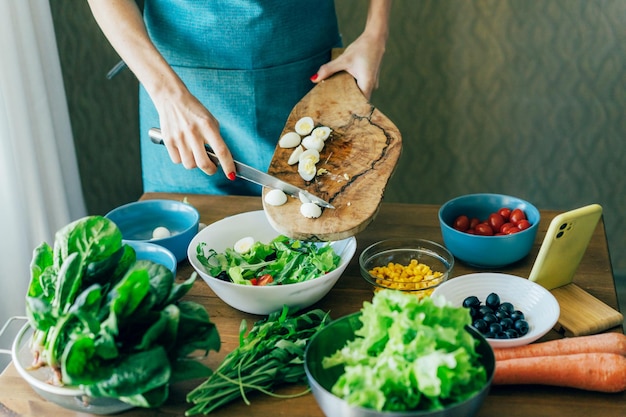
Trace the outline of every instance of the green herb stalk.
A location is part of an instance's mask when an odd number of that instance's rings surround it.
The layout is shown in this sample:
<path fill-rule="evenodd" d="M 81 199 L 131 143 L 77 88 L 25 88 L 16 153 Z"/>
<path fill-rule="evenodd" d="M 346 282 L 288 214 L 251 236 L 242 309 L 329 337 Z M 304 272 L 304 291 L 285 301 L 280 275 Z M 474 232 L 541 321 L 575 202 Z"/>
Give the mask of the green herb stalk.
<path fill-rule="evenodd" d="M 247 329 L 246 320 L 242 321 L 240 328 L 240 344 L 236 349 L 229 353 L 211 376 L 187 395 L 187 402 L 194 404 L 186 413 L 186 417 L 197 414 L 207 414 L 241 397 L 248 404 L 247 394 L 254 391 L 259 391 L 272 396 L 279 396 L 271 392 L 274 387 L 285 384 L 305 383 L 304 354 L 309 339 L 330 320 L 328 314 L 318 309 L 296 315 L 290 315 L 288 308 L 284 307 L 281 311 L 276 312 L 255 323 L 249 333 L 245 335 Z"/>

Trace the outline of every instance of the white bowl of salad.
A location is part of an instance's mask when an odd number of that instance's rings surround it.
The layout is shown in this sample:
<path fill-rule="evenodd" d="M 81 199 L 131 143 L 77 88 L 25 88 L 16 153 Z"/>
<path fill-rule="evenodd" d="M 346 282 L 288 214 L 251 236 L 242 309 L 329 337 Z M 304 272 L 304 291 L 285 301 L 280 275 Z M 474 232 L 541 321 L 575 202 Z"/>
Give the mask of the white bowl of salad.
<path fill-rule="evenodd" d="M 279 234 L 269 223 L 263 210 L 259 210 L 230 216 L 207 226 L 192 239 L 188 248 L 188 259 L 193 267 L 219 298 L 232 307 L 241 311 L 258 315 L 267 315 L 287 305 L 295 310 L 309 307 L 324 297 L 335 284 L 356 252 L 356 241 L 354 237 L 332 242 L 308 242 L 291 239 Z"/>

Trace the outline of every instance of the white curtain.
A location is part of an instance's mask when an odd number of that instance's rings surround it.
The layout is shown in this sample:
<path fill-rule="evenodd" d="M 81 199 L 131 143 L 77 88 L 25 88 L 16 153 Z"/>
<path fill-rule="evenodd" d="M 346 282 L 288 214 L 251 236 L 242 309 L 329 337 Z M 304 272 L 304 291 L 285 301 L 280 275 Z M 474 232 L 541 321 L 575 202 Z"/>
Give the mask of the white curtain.
<path fill-rule="evenodd" d="M 33 249 L 44 240 L 52 245 L 55 231 L 71 221 L 86 214 L 77 165 L 53 24 L 48 0 L 0 0 L 0 328 L 11 316 L 24 314 L 24 301 L 29 279 L 29 266 Z"/>

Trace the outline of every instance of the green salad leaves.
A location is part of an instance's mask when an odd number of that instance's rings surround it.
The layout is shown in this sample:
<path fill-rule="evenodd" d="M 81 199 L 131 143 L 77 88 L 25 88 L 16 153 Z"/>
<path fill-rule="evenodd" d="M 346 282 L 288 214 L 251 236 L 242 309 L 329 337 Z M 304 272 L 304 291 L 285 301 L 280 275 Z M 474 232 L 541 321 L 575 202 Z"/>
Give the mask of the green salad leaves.
<path fill-rule="evenodd" d="M 174 381 L 208 376 L 212 371 L 189 355 L 193 352 L 219 350 L 220 342 L 217 330 L 204 307 L 193 302 L 179 300 L 190 289 L 196 277 L 195 272 L 186 282 L 176 283 L 172 272 L 164 266 L 145 260 L 137 260 L 132 246 L 123 244 L 121 232 L 113 222 L 101 216 L 89 216 L 71 223 L 56 233 L 54 247 L 44 242 L 34 250 L 31 266 L 31 278 L 26 299 L 26 311 L 30 326 L 34 329 L 31 347 L 38 366 L 50 366 L 58 378 L 57 384 L 81 387 L 88 395 L 96 397 L 112 397 L 135 406 L 152 407 L 162 404 L 168 396 L 169 384 Z"/>
<path fill-rule="evenodd" d="M 266 285 L 277 285 L 301 282 L 313 279 L 333 270 L 339 265 L 341 258 L 328 243 L 322 244 L 291 239 L 283 235 L 280 235 L 268 243 L 257 241 L 251 246 L 250 250 L 242 254 L 237 252 L 232 248 L 226 248 L 223 253 L 218 253 L 214 249 L 206 247 L 206 243 L 202 242 L 196 247 L 196 254 L 197 258 L 211 276 L 245 285 L 259 285 L 258 281 L 261 277 L 268 276 L 272 278 Z"/>
<path fill-rule="evenodd" d="M 332 388 L 332 392 L 353 405 L 385 411 L 436 410 L 470 397 L 485 385 L 487 377 L 486 370 L 479 362 L 475 347 L 476 340 L 464 329 L 471 321 L 468 311 L 464 308 L 450 306 L 429 297 L 420 300 L 415 296 L 392 290 L 384 290 L 376 293 L 371 303 L 364 303 L 361 319 L 363 325 L 356 333 L 357 337 L 331 356 L 324 358 L 323 364 L 326 368 L 342 364 L 345 371 Z"/>

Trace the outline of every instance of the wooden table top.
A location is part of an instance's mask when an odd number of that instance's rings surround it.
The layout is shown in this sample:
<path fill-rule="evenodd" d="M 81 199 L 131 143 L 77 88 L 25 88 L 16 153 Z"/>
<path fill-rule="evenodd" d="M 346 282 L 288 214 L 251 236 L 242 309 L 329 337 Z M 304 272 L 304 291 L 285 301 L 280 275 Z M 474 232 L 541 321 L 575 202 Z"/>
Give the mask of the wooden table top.
<path fill-rule="evenodd" d="M 365 247 L 378 240 L 395 237 L 418 237 L 442 243 L 437 216 L 438 206 L 383 203 L 375 220 L 357 236 L 357 253 L 339 281 L 329 294 L 314 306 L 329 311 L 334 319 L 359 310 L 363 301 L 372 299 L 372 291 L 359 274 L 358 255 Z M 494 416 L 520 417 L 539 416 L 588 417 L 593 415 L 623 417 L 626 413 L 626 393 L 606 394 L 554 387 L 530 386 L 495 386 L 479 411 L 478 416 Z M 31 416 L 84 417 L 90 415 L 64 409 L 41 398 L 31 388 L 19 375 L 11 363 L 0 376 L 0 416 Z M 615 286 L 611 268 L 604 226 L 602 221 L 597 228 L 574 279 L 575 283 L 612 307 L 618 309 Z M 204 305 L 218 329 L 222 342 L 221 352 L 210 352 L 207 362 L 213 369 L 238 343 L 238 331 L 242 318 L 250 325 L 261 317 L 240 312 L 230 307 L 217 298 L 202 280 L 198 279 L 187 297 Z M 217 416 L 324 416 L 311 393 L 294 399 L 276 399 L 261 395 L 250 395 L 251 406 L 236 401 L 210 415 Z M 202 222 L 208 224 L 230 215 L 262 208 L 261 198 L 224 196 L 205 196 L 151 193 L 144 195 L 141 199 L 162 198 L 181 200 L 185 198 L 200 211 Z M 132 409 L 119 415 L 127 417 L 166 417 L 183 416 L 189 405 L 185 401 L 185 394 L 202 381 L 188 381 L 172 387 L 170 397 L 165 405 L 156 410 Z M 542 218 L 536 243 L 528 257 L 511 266 L 497 271 L 523 277 L 527 277 L 551 219 L 559 212 L 553 211 L 541 211 Z M 453 271 L 453 277 L 479 271 L 457 261 Z M 187 279 L 194 269 L 185 261 L 179 265 L 178 279 Z M 305 387 L 292 387 L 279 391 L 283 393 L 298 393 Z M 562 337 L 557 332 L 551 331 L 542 340 Z M 624 331 L 620 326 L 611 331 Z"/>

